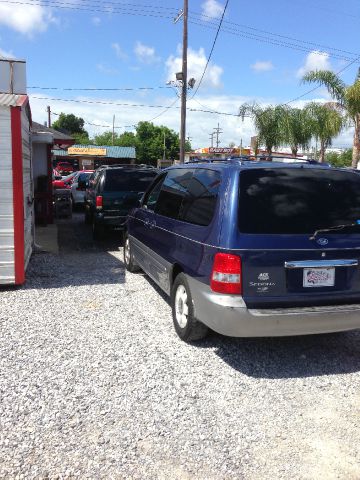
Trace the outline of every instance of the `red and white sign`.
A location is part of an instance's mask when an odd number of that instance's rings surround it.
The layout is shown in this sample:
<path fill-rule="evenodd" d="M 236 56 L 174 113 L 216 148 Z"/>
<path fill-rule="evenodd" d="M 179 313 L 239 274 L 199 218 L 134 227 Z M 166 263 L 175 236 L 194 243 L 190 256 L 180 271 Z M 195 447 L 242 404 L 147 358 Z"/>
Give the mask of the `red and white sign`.
<path fill-rule="evenodd" d="M 214 154 L 231 154 L 233 153 L 235 149 L 231 147 L 209 147 L 209 153 Z"/>

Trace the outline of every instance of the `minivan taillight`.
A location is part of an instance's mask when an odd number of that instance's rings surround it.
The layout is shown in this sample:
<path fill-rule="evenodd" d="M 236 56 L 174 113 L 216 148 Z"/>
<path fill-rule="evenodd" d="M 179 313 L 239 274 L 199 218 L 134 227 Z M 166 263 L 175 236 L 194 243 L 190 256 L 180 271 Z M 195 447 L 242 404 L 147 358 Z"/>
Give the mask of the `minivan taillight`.
<path fill-rule="evenodd" d="M 103 206 L 103 197 L 101 196 L 96 196 L 96 208 L 102 208 Z"/>
<path fill-rule="evenodd" d="M 213 270 L 212 270 L 210 287 L 215 292 L 229 294 L 242 294 L 242 268 L 241 257 L 235 255 L 222 253 L 217 253 L 214 258 Z"/>

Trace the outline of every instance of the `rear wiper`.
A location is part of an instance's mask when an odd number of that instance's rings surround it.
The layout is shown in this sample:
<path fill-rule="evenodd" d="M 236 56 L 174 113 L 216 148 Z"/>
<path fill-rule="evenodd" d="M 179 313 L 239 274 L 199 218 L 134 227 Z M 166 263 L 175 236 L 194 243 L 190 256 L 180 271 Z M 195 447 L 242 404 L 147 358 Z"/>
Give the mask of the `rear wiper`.
<path fill-rule="evenodd" d="M 351 227 L 360 227 L 360 220 L 355 221 L 357 222 L 347 224 L 339 225 L 327 228 L 321 229 L 316 230 L 309 238 L 309 240 L 315 240 L 316 236 L 321 233 L 325 233 L 335 231 L 340 230 Z"/>

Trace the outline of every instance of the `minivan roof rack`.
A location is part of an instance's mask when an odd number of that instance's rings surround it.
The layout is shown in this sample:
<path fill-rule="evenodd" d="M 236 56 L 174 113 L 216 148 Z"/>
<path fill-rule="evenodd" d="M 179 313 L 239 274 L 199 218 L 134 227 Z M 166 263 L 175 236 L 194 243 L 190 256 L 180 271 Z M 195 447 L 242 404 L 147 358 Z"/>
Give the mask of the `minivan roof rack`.
<path fill-rule="evenodd" d="M 98 167 L 98 169 L 107 168 L 117 168 L 121 167 L 128 168 L 143 168 L 156 169 L 156 167 L 152 165 L 142 164 L 111 164 L 109 165 L 102 165 Z"/>

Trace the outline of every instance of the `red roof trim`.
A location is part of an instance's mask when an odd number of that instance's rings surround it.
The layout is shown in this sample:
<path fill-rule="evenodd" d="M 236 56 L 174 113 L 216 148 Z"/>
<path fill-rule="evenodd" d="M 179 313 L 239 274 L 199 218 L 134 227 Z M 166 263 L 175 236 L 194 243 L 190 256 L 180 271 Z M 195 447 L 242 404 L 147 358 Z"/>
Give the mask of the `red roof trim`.
<path fill-rule="evenodd" d="M 12 164 L 13 186 L 13 204 L 14 226 L 14 246 L 15 268 L 15 284 L 22 284 L 25 280 L 25 256 L 24 223 L 24 204 L 23 181 L 23 163 L 21 125 L 21 107 L 10 107 L 11 113 L 12 148 Z"/>

